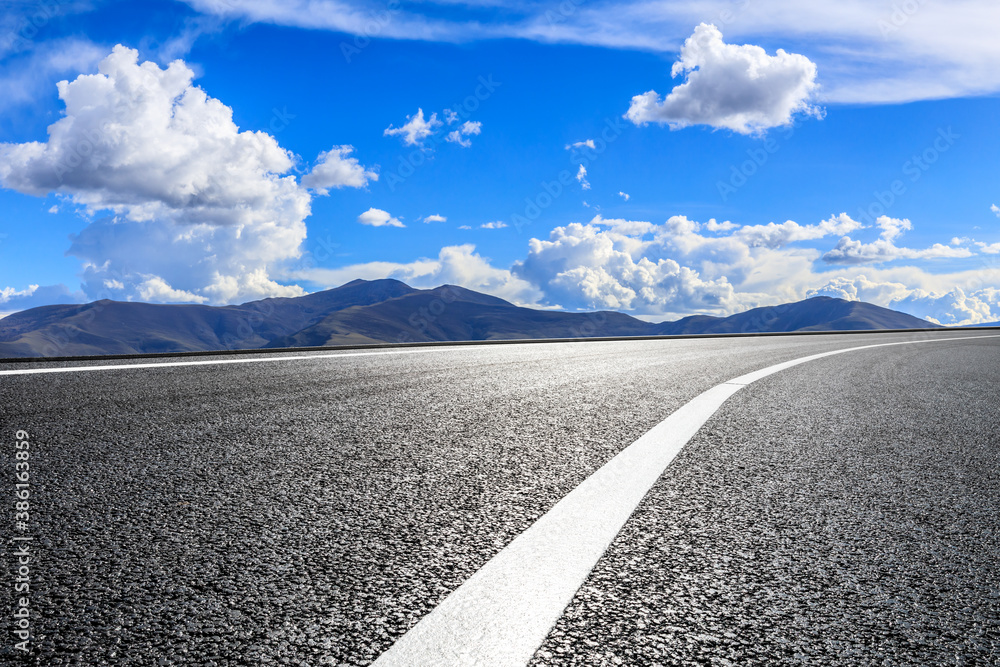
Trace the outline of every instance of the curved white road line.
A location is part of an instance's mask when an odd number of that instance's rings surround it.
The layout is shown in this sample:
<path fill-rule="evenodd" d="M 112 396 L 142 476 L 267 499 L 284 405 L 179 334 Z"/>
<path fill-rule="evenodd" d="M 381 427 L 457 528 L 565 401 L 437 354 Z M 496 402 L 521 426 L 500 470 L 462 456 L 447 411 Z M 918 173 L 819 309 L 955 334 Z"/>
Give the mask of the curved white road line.
<path fill-rule="evenodd" d="M 496 555 L 400 639 L 373 664 L 378 667 L 522 667 L 529 662 L 608 546 L 677 453 L 730 396 L 753 382 L 796 365 L 847 352 L 898 345 L 1000 337 L 1000 334 L 875 344 L 837 350 L 803 357 L 751 372 L 709 389 L 680 408 L 605 464 Z"/>

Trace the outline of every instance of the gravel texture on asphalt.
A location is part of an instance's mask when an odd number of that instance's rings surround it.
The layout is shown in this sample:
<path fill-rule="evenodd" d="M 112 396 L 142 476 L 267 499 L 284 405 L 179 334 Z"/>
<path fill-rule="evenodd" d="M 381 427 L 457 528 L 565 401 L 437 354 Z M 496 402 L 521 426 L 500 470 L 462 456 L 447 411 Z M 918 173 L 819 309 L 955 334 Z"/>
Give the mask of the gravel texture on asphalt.
<path fill-rule="evenodd" d="M 999 665 L 1000 656 L 1000 343 L 995 340 L 894 347 L 835 356 L 778 373 L 742 390 L 725 404 L 678 456 L 607 551 L 534 658 L 532 665 Z"/>
<path fill-rule="evenodd" d="M 426 353 L 245 364 L 0 377 L 3 477 L 13 490 L 13 434 L 20 428 L 31 433 L 32 641 L 29 663 L 43 665 L 367 665 L 499 550 L 608 459 L 702 390 L 742 373 L 819 351 L 942 334 L 913 334 L 559 344 L 437 349 Z M 0 661 L 17 658 L 6 631 Z M 5 609 L 14 605 L 10 582 L 2 585 Z M 6 545 L 14 528 L 11 515 L 0 530 Z M 13 578 L 13 559 L 7 551 L 4 578 Z M 719 483 L 686 477 L 695 488 Z M 739 413 L 737 427 L 753 416 Z M 700 520 L 715 525 L 707 509 Z M 782 482 L 767 478 L 765 489 Z"/>

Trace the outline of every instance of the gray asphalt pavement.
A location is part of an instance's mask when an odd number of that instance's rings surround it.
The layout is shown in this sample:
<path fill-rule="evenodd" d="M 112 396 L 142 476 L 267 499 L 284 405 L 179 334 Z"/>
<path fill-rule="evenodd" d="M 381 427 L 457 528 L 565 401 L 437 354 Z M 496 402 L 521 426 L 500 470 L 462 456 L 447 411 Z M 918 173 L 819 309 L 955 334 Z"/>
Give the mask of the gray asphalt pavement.
<path fill-rule="evenodd" d="M 1000 660 L 1000 348 L 994 340 L 886 348 L 815 361 L 766 378 L 734 395 L 677 457 L 609 549 L 538 653 L 532 665 L 998 665 Z"/>
<path fill-rule="evenodd" d="M 13 490 L 13 433 L 25 429 L 32 440 L 33 640 L 30 663 L 48 665 L 268 664 L 367 665 L 499 550 L 608 459 L 704 389 L 754 369 L 821 351 L 942 333 L 518 345 L 282 362 L 0 377 L 5 476 Z M 876 636 L 880 612 L 917 609 L 910 623 L 921 631 L 948 620 L 939 655 L 955 656 L 954 634 L 981 623 L 962 645 L 972 655 L 996 650 L 996 576 L 981 547 L 996 539 L 997 461 L 987 443 L 997 442 L 996 409 L 997 343 L 937 343 L 838 356 L 787 371 L 741 391 L 682 453 L 604 559 L 537 657 L 538 663 L 623 664 L 742 662 L 725 632 L 752 639 L 746 656 L 795 656 L 803 651 L 903 651 L 905 631 Z M 905 576 L 914 554 L 967 564 L 932 571 L 939 579 Z M 879 603 L 846 614 L 873 590 Z M 13 641 L 3 641 L 0 660 L 15 660 Z M 3 584 L 5 606 L 13 606 L 12 586 Z M 13 516 L 0 522 L 7 543 Z"/>

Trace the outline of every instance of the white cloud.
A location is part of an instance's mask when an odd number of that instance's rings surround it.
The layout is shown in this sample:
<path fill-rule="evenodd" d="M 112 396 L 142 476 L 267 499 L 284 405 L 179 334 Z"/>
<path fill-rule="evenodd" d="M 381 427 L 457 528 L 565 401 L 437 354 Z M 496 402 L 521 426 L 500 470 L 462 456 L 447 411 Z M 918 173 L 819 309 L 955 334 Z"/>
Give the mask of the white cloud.
<path fill-rule="evenodd" d="M 0 288 L 0 310 L 5 316 L 20 311 L 42 306 L 57 304 L 73 304 L 85 301 L 85 296 L 81 291 L 73 292 L 63 284 L 46 286 L 32 285 L 20 290 L 10 287 Z"/>
<path fill-rule="evenodd" d="M 876 221 L 876 226 L 882 230 L 880 235 L 882 239 L 891 242 L 903 235 L 905 232 L 913 229 L 913 225 L 909 219 L 897 219 L 882 215 Z"/>
<path fill-rule="evenodd" d="M 648 320 L 671 320 L 697 313 L 724 316 L 756 307 L 797 301 L 820 293 L 851 299 L 860 299 L 948 324 L 1000 321 L 1000 264 L 984 255 L 978 268 L 948 274 L 930 273 L 916 266 L 867 267 L 862 275 L 850 267 L 831 268 L 821 265 L 821 251 L 807 246 L 860 226 L 844 213 L 813 224 L 740 225 L 712 220 L 701 223 L 680 215 L 658 224 L 646 221 L 594 217 L 589 223 L 574 223 L 554 228 L 546 239 L 529 239 L 526 257 L 507 268 L 494 266 L 474 252 L 472 245 L 443 248 L 438 259 L 421 259 L 408 263 L 370 263 L 336 269 L 305 272 L 302 277 L 332 286 L 357 278 L 393 277 L 426 288 L 450 282 L 530 305 L 576 309 L 614 308 Z M 905 224 L 889 220 L 878 224 L 883 233 L 891 235 Z"/>
<path fill-rule="evenodd" d="M 466 121 L 458 129 L 451 132 L 446 136 L 446 141 L 459 144 L 464 147 L 471 147 L 471 141 L 468 137 L 474 135 L 479 135 L 481 132 L 482 123 L 477 121 Z"/>
<path fill-rule="evenodd" d="M 303 295 L 305 291 L 298 285 L 280 285 L 271 280 L 264 268 L 259 267 L 238 276 L 228 276 L 216 275 L 214 283 L 204 290 L 213 301 L 224 303 L 231 303 L 244 299 L 243 294 L 265 294 L 272 297 L 294 297 Z"/>
<path fill-rule="evenodd" d="M 651 2 L 647 0 L 623 0 L 619 2 L 574 3 L 571 12 L 561 12 L 546 3 L 517 3 L 511 11 L 496 12 L 485 21 L 480 2 L 449 3 L 448 18 L 443 18 L 432 3 L 406 3 L 392 11 L 373 14 L 369 5 L 361 0 L 257 0 L 250 2 L 220 2 L 216 0 L 184 0 L 200 11 L 238 22 L 261 22 L 346 33 L 366 39 L 379 38 L 458 42 L 515 37 L 549 43 L 571 43 L 656 52 L 676 52 L 681 45 L 678 36 L 687 35 L 692 26 L 706 20 L 725 27 L 728 38 L 758 43 L 779 41 L 806 50 L 819 67 L 825 100 L 846 103 L 893 103 L 1000 92 L 1000 40 L 995 39 L 995 26 L 1000 24 L 1000 6 L 993 0 L 964 0 L 960 3 L 918 1 L 886 3 L 863 0 L 758 0 L 738 2 L 731 0 L 701 0 L 697 2 Z M 353 40 L 343 40 L 341 49 L 353 47 Z"/>
<path fill-rule="evenodd" d="M 656 232 L 660 227 L 650 222 L 642 221 L 631 221 L 623 219 L 606 219 L 597 214 L 590 222 L 591 225 L 601 225 L 609 227 L 620 235 L 642 237 Z"/>
<path fill-rule="evenodd" d="M 151 276 L 137 286 L 138 295 L 143 301 L 167 303 L 206 303 L 209 299 L 192 293 L 188 291 L 173 289 L 163 278 L 156 276 Z M 110 288 L 123 287 L 119 281 L 108 281 L 104 284 Z"/>
<path fill-rule="evenodd" d="M 0 304 L 6 304 L 14 299 L 22 299 L 33 295 L 38 289 L 40 285 L 29 285 L 26 289 L 19 291 L 11 287 L 0 289 Z"/>
<path fill-rule="evenodd" d="M 433 214 L 426 216 L 421 220 L 425 223 L 440 222 L 447 222 L 447 217 L 437 214 Z"/>
<path fill-rule="evenodd" d="M 820 239 L 832 235 L 841 236 L 862 228 L 862 224 L 843 213 L 815 225 L 801 225 L 793 221 L 787 221 L 781 224 L 771 223 L 764 225 L 741 226 L 734 235 L 751 247 L 761 246 L 771 248 L 779 248 L 795 242 Z M 718 223 L 711 221 L 707 227 L 709 231 L 719 231 L 728 226 L 732 230 L 732 223 Z"/>
<path fill-rule="evenodd" d="M 369 181 L 378 181 L 378 174 L 374 171 L 366 168 L 360 164 L 357 158 L 349 156 L 354 150 L 352 146 L 335 146 L 330 150 L 319 154 L 316 164 L 310 172 L 301 178 L 302 186 L 315 190 L 319 195 L 327 195 L 331 188 L 338 189 L 344 187 L 361 188 L 366 187 Z"/>
<path fill-rule="evenodd" d="M 696 313 L 727 315 L 759 306 L 797 301 L 817 293 L 829 293 L 849 283 L 856 285 L 858 292 L 833 295 L 860 299 L 948 324 L 999 321 L 1000 264 L 984 258 L 979 268 L 950 274 L 930 273 L 912 265 L 868 270 L 860 277 L 849 267 L 817 272 L 821 251 L 795 244 L 835 236 L 859 224 L 842 213 L 813 225 L 738 225 L 714 222 L 700 223 L 678 215 L 661 224 L 596 217 L 588 224 L 572 224 L 554 229 L 548 240 L 531 239 L 527 258 L 513 267 L 514 273 L 539 287 L 545 295 L 542 304 L 576 308 L 619 308 L 648 319 L 673 319 Z M 891 234 L 903 224 L 883 220 L 882 232 Z M 715 229 L 726 236 L 704 236 L 701 232 Z"/>
<path fill-rule="evenodd" d="M 471 230 L 472 228 L 471 226 L 467 225 L 460 225 L 458 228 L 458 229 L 463 230 Z"/>
<path fill-rule="evenodd" d="M 564 147 L 568 150 L 583 148 L 588 148 L 592 150 L 596 150 L 596 145 L 594 139 L 587 139 L 587 140 L 575 142 L 575 143 L 568 144 Z"/>
<path fill-rule="evenodd" d="M 378 227 L 385 226 L 397 227 L 401 228 L 406 226 L 400 220 L 392 216 L 386 211 L 374 208 L 371 208 L 358 216 L 358 222 L 366 225 Z"/>
<path fill-rule="evenodd" d="M 973 253 L 966 248 L 955 248 L 937 243 L 925 249 L 898 248 L 892 242 L 881 239 L 871 243 L 863 243 L 844 236 L 835 247 L 823 256 L 823 260 L 830 264 L 855 265 L 889 262 L 902 259 L 921 260 L 951 258 L 964 258 L 971 257 Z"/>
<path fill-rule="evenodd" d="M 620 197 L 621 197 L 627 202 L 630 198 L 629 194 L 622 191 L 618 193 Z"/>
<path fill-rule="evenodd" d="M 1000 217 L 1000 207 L 994 204 L 995 205 L 991 205 L 991 211 L 999 217 Z"/>
<path fill-rule="evenodd" d="M 530 239 L 528 257 L 512 267 L 516 275 L 541 288 L 547 304 L 575 308 L 620 309 L 646 314 L 675 312 L 732 311 L 739 307 L 733 287 L 725 277 L 714 280 L 705 280 L 695 271 L 669 258 L 649 258 L 644 251 L 650 245 L 622 232 L 628 226 L 625 220 L 618 224 L 601 220 L 601 224 L 612 223 L 612 229 L 606 231 L 594 224 L 573 223 L 553 230 L 548 240 Z M 631 231 L 644 231 L 649 228 L 633 223 Z"/>
<path fill-rule="evenodd" d="M 589 190 L 591 187 L 589 182 L 587 179 L 587 171 L 584 165 L 581 164 L 576 175 L 576 180 L 580 183 L 583 190 Z"/>
<path fill-rule="evenodd" d="M 174 61 L 164 70 L 152 62 L 138 63 L 138 52 L 119 45 L 99 64 L 99 73 L 58 83 L 59 96 L 66 106 L 64 116 L 49 127 L 48 141 L 0 145 L 0 182 L 5 187 L 40 197 L 53 191 L 91 215 L 104 211 L 111 215 L 94 221 L 73 238 L 69 253 L 83 260 L 84 288 L 89 297 L 137 298 L 152 276 L 160 279 L 173 290 L 221 301 L 303 292 L 301 288 L 279 284 L 268 277 L 269 271 L 298 257 L 306 231 L 304 220 L 310 213 L 311 196 L 288 173 L 294 164 L 293 156 L 265 132 L 242 131 L 232 122 L 232 110 L 191 83 L 195 73 L 182 61 Z M 122 283 L 123 289 L 108 294 L 105 281 Z"/>
<path fill-rule="evenodd" d="M 809 291 L 809 295 L 827 295 L 854 301 L 863 301 L 906 312 L 937 323 L 956 326 L 991 323 L 1000 319 L 1000 290 L 993 287 L 975 287 L 968 293 L 959 284 L 946 289 L 935 290 L 909 286 L 901 282 L 872 280 L 863 274 L 852 278 L 838 277 L 818 288 Z"/>
<path fill-rule="evenodd" d="M 773 127 L 789 125 L 795 113 L 815 114 L 820 113 L 809 102 L 816 88 L 816 65 L 804 56 L 779 50 L 771 57 L 759 46 L 726 44 L 721 33 L 715 26 L 701 23 L 681 49 L 680 58 L 672 68 L 672 76 L 685 75 L 686 80 L 663 99 L 654 91 L 634 96 L 625 117 L 637 125 L 653 122 L 669 125 L 673 129 L 702 124 L 746 134 L 757 133 Z"/>
<path fill-rule="evenodd" d="M 249 21 L 324 30 L 361 36 L 415 40 L 456 41 L 462 38 L 465 28 L 442 19 L 427 18 L 398 7 L 387 12 L 384 4 L 380 12 L 366 3 L 347 0 L 254 0 L 250 2 L 237 2 L 230 0 L 182 0 L 201 13 L 216 15 L 240 21 Z M 353 44 L 346 42 L 340 48 L 340 53 L 349 57 Z M 475 24 L 469 24 L 468 29 L 475 29 Z"/>
<path fill-rule="evenodd" d="M 445 125 L 452 125 L 460 120 L 458 113 L 450 109 L 444 109 L 445 123 L 439 120 L 436 112 L 431 114 L 430 118 L 425 118 L 422 108 L 418 108 L 417 113 L 411 116 L 407 116 L 407 122 L 398 128 L 391 126 L 384 131 L 384 136 L 401 136 L 405 145 L 423 146 L 425 140 L 432 136 L 441 127 Z M 458 144 L 463 147 L 472 146 L 470 137 L 481 134 L 483 124 L 479 121 L 466 121 L 444 136 L 445 142 Z M 440 137 L 435 137 L 435 141 L 440 141 Z"/>
<path fill-rule="evenodd" d="M 480 229 L 502 229 L 508 226 L 505 222 L 501 221 L 494 221 L 486 223 L 480 225 Z"/>
<path fill-rule="evenodd" d="M 856 265 L 889 262 L 902 259 L 921 260 L 970 257 L 974 254 L 966 247 L 953 247 L 938 243 L 924 249 L 914 249 L 896 246 L 894 242 L 905 232 L 912 229 L 912 223 L 907 219 L 898 219 L 880 215 L 876 222 L 876 226 L 882 229 L 879 240 L 869 243 L 863 243 L 846 236 L 840 239 L 836 246 L 823 256 L 823 260 L 830 264 Z"/>
<path fill-rule="evenodd" d="M 442 126 L 442 122 L 438 119 L 436 113 L 432 113 L 429 119 L 425 119 L 422 108 L 418 108 L 417 113 L 411 116 L 407 116 L 407 122 L 398 128 L 394 128 L 392 125 L 384 131 L 384 136 L 402 136 L 405 145 L 421 145 L 425 139 L 431 135 L 438 127 Z"/>
<path fill-rule="evenodd" d="M 714 219 L 710 219 L 704 226 L 707 231 L 715 233 L 731 231 L 740 227 L 738 224 L 729 221 L 719 222 Z"/>

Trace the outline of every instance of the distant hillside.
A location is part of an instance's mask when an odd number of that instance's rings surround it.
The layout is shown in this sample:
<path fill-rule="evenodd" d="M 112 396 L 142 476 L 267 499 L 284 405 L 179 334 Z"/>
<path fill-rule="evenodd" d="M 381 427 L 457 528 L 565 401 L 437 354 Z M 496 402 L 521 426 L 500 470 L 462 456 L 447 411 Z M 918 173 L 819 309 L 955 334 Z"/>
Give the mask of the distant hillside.
<path fill-rule="evenodd" d="M 618 312 L 584 313 L 570 313 L 517 307 L 503 300 L 455 286 L 445 286 L 430 290 L 417 291 L 372 305 L 349 308 L 332 313 L 313 325 L 291 335 L 275 339 L 266 347 L 289 347 L 338 345 L 363 342 L 414 342 L 523 339 L 528 338 L 563 338 L 605 336 L 630 336 L 653 335 L 653 325 Z"/>
<path fill-rule="evenodd" d="M 315 323 L 330 313 L 343 308 L 368 305 L 416 291 L 403 283 L 393 280 L 367 281 L 357 280 L 340 287 L 300 297 L 266 299 L 236 306 L 166 305 L 103 300 L 84 305 L 46 306 L 16 313 L 0 320 L 0 357 L 41 356 L 69 356 L 247 349 L 260 348 L 276 338 L 294 333 Z"/>
<path fill-rule="evenodd" d="M 725 318 L 694 315 L 675 322 L 649 323 L 618 312 L 571 313 L 519 307 L 501 299 L 452 285 L 421 291 L 389 279 L 370 281 L 357 280 L 337 288 L 300 297 L 267 299 L 234 306 L 164 305 L 104 300 L 82 305 L 60 305 L 35 308 L 0 319 L 0 357 L 71 356 L 225 350 L 409 342 L 501 340 L 660 335 L 928 328 L 937 326 L 923 320 L 874 305 L 820 296 L 797 303 L 755 309 Z"/>
<path fill-rule="evenodd" d="M 658 333 L 668 335 L 702 333 L 728 333 L 871 330 L 889 329 L 930 328 L 938 326 L 927 321 L 902 313 L 867 303 L 822 296 L 818 296 L 799 302 L 769 307 L 757 308 L 725 318 L 695 316 L 659 325 Z"/>

